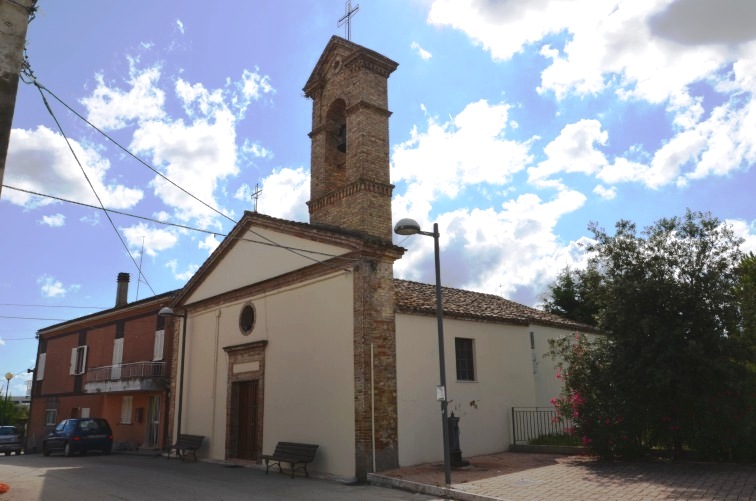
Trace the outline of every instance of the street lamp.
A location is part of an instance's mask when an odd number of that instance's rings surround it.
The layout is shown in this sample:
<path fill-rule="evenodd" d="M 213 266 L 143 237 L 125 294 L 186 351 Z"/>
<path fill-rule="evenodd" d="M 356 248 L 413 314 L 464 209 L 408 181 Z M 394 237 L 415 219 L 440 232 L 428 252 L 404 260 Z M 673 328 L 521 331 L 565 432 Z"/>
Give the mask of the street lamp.
<path fill-rule="evenodd" d="M 181 431 L 183 395 L 184 367 L 187 324 L 187 312 L 185 308 L 183 314 L 176 314 L 173 309 L 169 307 L 163 307 L 158 311 L 158 316 L 163 317 L 175 317 L 182 318 L 182 335 L 181 350 L 180 365 L 181 365 L 179 377 L 178 398 L 177 427 L 176 436 L 178 437 Z"/>
<path fill-rule="evenodd" d="M 8 403 L 9 385 L 10 381 L 14 378 L 14 373 L 9 372 L 5 374 L 5 378 L 7 382 L 6 385 L 6 389 L 5 404 L 3 414 L 3 424 L 5 426 L 8 412 Z"/>
<path fill-rule="evenodd" d="M 443 317 L 442 297 L 440 271 L 440 260 L 438 223 L 434 223 L 432 232 L 421 231 L 419 224 L 413 219 L 406 218 L 398 221 L 393 229 L 396 234 L 407 236 L 417 234 L 434 237 L 435 263 L 436 289 L 436 311 L 437 315 L 440 376 L 440 383 L 436 397 L 441 401 L 445 481 L 447 486 L 451 485 L 451 470 L 449 444 L 449 433 L 447 419 L 447 408 L 445 362 L 444 348 Z"/>

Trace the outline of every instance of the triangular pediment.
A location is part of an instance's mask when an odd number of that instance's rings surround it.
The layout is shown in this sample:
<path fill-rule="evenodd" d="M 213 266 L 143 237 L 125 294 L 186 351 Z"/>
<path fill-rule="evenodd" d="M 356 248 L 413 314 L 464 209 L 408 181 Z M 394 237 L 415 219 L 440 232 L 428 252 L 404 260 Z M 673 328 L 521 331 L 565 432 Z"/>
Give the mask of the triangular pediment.
<path fill-rule="evenodd" d="M 295 272 L 305 268 L 319 265 L 337 269 L 349 267 L 341 257 L 374 244 L 367 243 L 366 237 L 346 230 L 284 220 L 247 211 L 244 216 L 189 281 L 177 297 L 174 304 L 187 305 L 206 300 L 236 290 Z"/>
<path fill-rule="evenodd" d="M 337 36 L 332 36 L 315 66 L 303 89 L 306 97 L 312 97 L 313 92 L 318 88 L 323 86 L 331 74 L 339 72 L 342 66 L 347 66 L 360 62 L 364 63 L 366 67 L 387 77 L 398 67 L 398 63 L 374 51 L 355 43 Z"/>

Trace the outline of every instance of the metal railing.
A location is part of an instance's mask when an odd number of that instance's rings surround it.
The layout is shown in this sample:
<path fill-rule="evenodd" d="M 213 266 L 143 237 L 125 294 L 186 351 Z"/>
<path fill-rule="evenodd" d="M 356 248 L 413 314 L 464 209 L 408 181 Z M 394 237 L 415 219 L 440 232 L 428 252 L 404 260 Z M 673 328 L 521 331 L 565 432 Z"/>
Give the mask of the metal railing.
<path fill-rule="evenodd" d="M 165 362 L 146 362 L 141 362 L 113 365 L 88 369 L 86 373 L 85 382 L 106 381 L 139 378 L 152 378 L 165 376 Z"/>
<path fill-rule="evenodd" d="M 573 424 L 570 418 L 559 417 L 555 409 L 551 407 L 512 407 L 513 444 L 518 445 L 526 444 L 531 440 L 548 434 L 561 435 L 567 433 L 567 429 L 572 428 Z"/>

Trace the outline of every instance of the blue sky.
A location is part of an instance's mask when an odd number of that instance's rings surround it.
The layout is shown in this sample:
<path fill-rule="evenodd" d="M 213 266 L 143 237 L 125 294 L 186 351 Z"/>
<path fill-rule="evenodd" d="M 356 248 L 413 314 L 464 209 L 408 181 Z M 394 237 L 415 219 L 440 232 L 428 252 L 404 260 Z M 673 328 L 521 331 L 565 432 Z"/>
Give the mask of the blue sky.
<path fill-rule="evenodd" d="M 400 63 L 389 80 L 393 217 L 414 217 L 425 227 L 440 223 L 443 284 L 495 293 L 531 305 L 561 268 L 582 265 L 589 221 L 610 229 L 619 218 L 630 219 L 643 226 L 689 209 L 711 211 L 745 239 L 743 250 L 756 250 L 756 168 L 756 4 L 749 0 L 360 0 L 351 39 Z M 6 243 L 0 249 L 4 270 L 0 278 L 0 371 L 18 373 L 10 392 L 23 394 L 26 369 L 34 365 L 37 329 L 114 305 L 117 273 L 131 272 L 130 301 L 181 287 L 214 249 L 242 212 L 253 208 L 249 193 L 260 184 L 259 212 L 300 221 L 308 220 L 310 103 L 301 90 L 331 35 L 345 35 L 336 23 L 346 8 L 343 1 L 260 0 L 219 5 L 206 2 L 105 2 L 40 0 L 38 13 L 28 30 L 28 56 L 37 81 L 167 178 L 229 217 L 223 217 L 178 191 L 76 117 L 47 93 L 48 102 L 106 208 L 203 230 L 187 230 L 117 214 L 111 216 L 119 235 L 100 210 L 15 191 L 8 186 L 93 205 L 98 203 L 34 85 L 20 84 L 0 205 L 0 220 Z M 433 282 L 432 239 L 416 237 L 394 240 L 410 250 L 394 268 L 398 277 Z M 141 264 L 148 283 L 138 281 L 133 260 Z"/>

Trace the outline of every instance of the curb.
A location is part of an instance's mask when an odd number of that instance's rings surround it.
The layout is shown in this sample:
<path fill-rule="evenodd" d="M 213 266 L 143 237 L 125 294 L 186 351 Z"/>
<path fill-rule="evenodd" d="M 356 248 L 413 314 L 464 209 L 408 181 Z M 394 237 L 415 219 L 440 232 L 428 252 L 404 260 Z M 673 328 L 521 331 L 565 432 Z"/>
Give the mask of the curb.
<path fill-rule="evenodd" d="M 419 483 L 411 481 L 389 477 L 373 473 L 368 473 L 367 478 L 370 484 L 382 487 L 394 488 L 407 491 L 414 492 L 441 497 L 445 499 L 452 499 L 460 501 L 500 501 L 502 498 L 479 495 L 452 488 L 442 487 Z"/>

